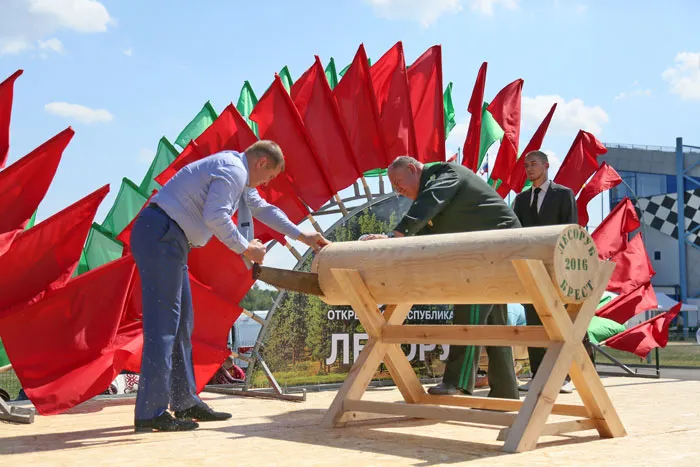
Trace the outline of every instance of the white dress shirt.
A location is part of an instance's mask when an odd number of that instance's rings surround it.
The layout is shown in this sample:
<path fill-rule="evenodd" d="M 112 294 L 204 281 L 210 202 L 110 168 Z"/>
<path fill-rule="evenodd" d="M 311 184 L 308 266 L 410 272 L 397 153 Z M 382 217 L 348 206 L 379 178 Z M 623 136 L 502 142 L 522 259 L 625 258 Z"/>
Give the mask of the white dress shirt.
<path fill-rule="evenodd" d="M 537 212 L 539 213 L 545 196 L 548 189 L 551 183 L 549 179 L 548 179 L 539 187 L 541 190 L 538 195 L 538 199 Z M 534 191 L 535 187 L 533 186 L 531 189 L 530 205 L 531 207 L 534 196 Z"/>

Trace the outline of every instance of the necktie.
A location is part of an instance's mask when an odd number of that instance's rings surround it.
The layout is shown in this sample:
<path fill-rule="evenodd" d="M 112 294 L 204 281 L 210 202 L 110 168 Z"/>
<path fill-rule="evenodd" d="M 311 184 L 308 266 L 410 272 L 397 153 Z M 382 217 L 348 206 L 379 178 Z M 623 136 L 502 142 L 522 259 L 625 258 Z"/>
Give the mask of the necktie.
<path fill-rule="evenodd" d="M 538 205 L 538 201 L 539 193 L 541 192 L 541 188 L 538 187 L 534 189 L 534 194 L 532 202 L 530 206 L 531 214 L 535 224 L 539 224 Z"/>
<path fill-rule="evenodd" d="M 249 242 L 254 238 L 254 234 L 252 214 L 247 203 L 247 189 L 242 195 L 239 201 L 237 210 L 238 224 L 239 231 Z"/>

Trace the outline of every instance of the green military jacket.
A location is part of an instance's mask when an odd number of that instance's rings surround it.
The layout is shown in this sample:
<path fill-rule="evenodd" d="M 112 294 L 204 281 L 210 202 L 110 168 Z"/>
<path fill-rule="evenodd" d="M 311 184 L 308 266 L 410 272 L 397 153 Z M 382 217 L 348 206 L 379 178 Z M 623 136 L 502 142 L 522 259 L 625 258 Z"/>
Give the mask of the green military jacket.
<path fill-rule="evenodd" d="M 423 168 L 418 195 L 406 214 L 394 230 L 402 233 L 406 236 L 466 232 L 521 227 L 517 216 L 496 191 L 477 175 L 463 166 L 455 163 L 440 163 Z"/>

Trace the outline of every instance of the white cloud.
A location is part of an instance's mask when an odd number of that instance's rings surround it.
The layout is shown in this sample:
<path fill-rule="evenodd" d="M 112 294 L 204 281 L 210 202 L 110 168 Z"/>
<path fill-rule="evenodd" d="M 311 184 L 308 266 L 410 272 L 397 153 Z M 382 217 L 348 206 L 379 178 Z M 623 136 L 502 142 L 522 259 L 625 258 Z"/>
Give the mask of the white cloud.
<path fill-rule="evenodd" d="M 446 13 L 455 13 L 461 10 L 461 0 L 364 0 L 372 6 L 376 15 L 380 17 L 388 19 L 413 20 L 420 22 L 422 26 L 427 27 L 434 23 L 442 15 Z"/>
<path fill-rule="evenodd" d="M 519 5 L 518 4 L 520 0 L 471 0 L 470 5 L 471 9 L 485 15 L 489 16 L 493 16 L 494 12 L 494 6 L 499 5 L 507 9 L 514 10 L 518 9 Z"/>
<path fill-rule="evenodd" d="M 642 89 L 638 88 L 631 91 L 622 92 L 615 96 L 614 101 L 616 101 L 632 97 L 636 97 L 651 96 L 651 89 Z"/>
<path fill-rule="evenodd" d="M 608 114 L 599 106 L 586 106 L 581 99 L 576 98 L 566 101 L 563 97 L 556 95 L 543 95 L 532 98 L 522 97 L 522 121 L 523 129 L 533 129 L 537 128 L 551 107 L 553 103 L 557 102 L 557 108 L 547 133 L 556 133 L 568 136 L 577 133 L 580 128 L 598 135 L 602 133 L 604 124 L 608 123 L 609 119 Z"/>
<path fill-rule="evenodd" d="M 457 152 L 457 149 L 462 147 L 465 141 L 468 129 L 469 122 L 469 118 L 458 121 L 455 126 L 451 131 L 445 143 L 446 147 L 446 154 L 448 158 Z"/>
<path fill-rule="evenodd" d="M 92 109 L 82 105 L 62 102 L 53 102 L 45 105 L 45 109 L 48 113 L 63 117 L 65 118 L 74 119 L 82 123 L 89 124 L 103 122 L 108 122 L 113 120 L 112 114 L 108 111 L 104 109 Z"/>
<path fill-rule="evenodd" d="M 130 48 L 125 50 L 124 49 L 123 53 L 128 56 L 132 56 L 133 52 L 132 48 Z"/>
<path fill-rule="evenodd" d="M 41 42 L 45 38 L 63 29 L 84 33 L 104 32 L 113 21 L 104 5 L 97 0 L 2 0 L 2 14 L 0 14 L 0 55 L 7 54 L 15 54 L 34 49 L 42 49 L 42 44 L 55 44 L 51 39 Z M 55 50 L 49 45 L 49 50 Z"/>
<path fill-rule="evenodd" d="M 52 38 L 45 41 L 41 40 L 37 41 L 38 48 L 41 50 L 46 50 L 53 51 L 61 54 L 64 50 L 63 45 L 61 41 L 55 38 Z"/>
<path fill-rule="evenodd" d="M 153 151 L 149 149 L 145 148 L 141 148 L 138 153 L 137 160 L 142 163 L 150 163 L 155 155 Z"/>
<path fill-rule="evenodd" d="M 669 82 L 671 92 L 678 95 L 683 99 L 691 100 L 692 99 L 700 99 L 700 53 L 686 52 L 679 52 L 675 58 L 675 65 L 665 70 L 662 74 L 663 79 Z"/>

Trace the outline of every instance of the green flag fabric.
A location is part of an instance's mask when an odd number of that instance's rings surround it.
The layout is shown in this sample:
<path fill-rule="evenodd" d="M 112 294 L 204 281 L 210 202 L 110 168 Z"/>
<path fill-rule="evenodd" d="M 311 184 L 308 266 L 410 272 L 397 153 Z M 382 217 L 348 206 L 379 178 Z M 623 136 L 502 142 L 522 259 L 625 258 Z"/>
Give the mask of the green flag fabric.
<path fill-rule="evenodd" d="M 388 174 L 386 169 L 374 169 L 369 171 L 368 171 L 363 174 L 364 177 L 377 177 Z"/>
<path fill-rule="evenodd" d="M 194 118 L 181 132 L 176 138 L 175 143 L 184 149 L 191 140 L 195 139 L 203 133 L 214 121 L 217 117 L 217 113 L 209 101 L 207 101 L 199 112 Z"/>
<path fill-rule="evenodd" d="M 8 357 L 1 339 L 0 340 L 0 367 L 5 366 L 10 364 L 9 357 Z"/>
<path fill-rule="evenodd" d="M 285 88 L 288 92 L 290 92 L 293 82 L 290 72 L 287 66 L 285 66 L 280 70 L 279 75 Z"/>
<path fill-rule="evenodd" d="M 148 199 L 146 195 L 140 191 L 139 187 L 127 178 L 123 178 L 119 191 L 112 207 L 102 224 L 103 229 L 115 238 L 135 217 Z"/>
<path fill-rule="evenodd" d="M 455 117 L 455 111 L 452 99 L 452 87 L 454 83 L 450 82 L 445 90 L 443 97 L 444 113 L 444 118 L 445 138 L 447 138 L 449 134 L 456 124 Z"/>
<path fill-rule="evenodd" d="M 479 161 L 477 167 L 481 168 L 485 156 L 488 150 L 496 141 L 501 140 L 504 134 L 504 130 L 500 127 L 491 114 L 491 113 L 486 110 L 489 104 L 488 102 L 484 102 L 482 109 L 482 119 L 480 141 Z"/>
<path fill-rule="evenodd" d="M 246 80 L 241 90 L 236 107 L 239 112 L 244 118 L 257 137 L 259 137 L 257 123 L 253 122 L 249 117 L 258 100 L 248 80 Z"/>
<path fill-rule="evenodd" d="M 333 89 L 337 86 L 338 82 L 338 76 L 335 63 L 333 57 L 331 57 L 329 62 L 325 70 L 326 77 L 328 82 L 331 89 Z"/>
<path fill-rule="evenodd" d="M 162 137 L 159 142 L 155 156 L 139 187 L 140 190 L 143 194 L 150 195 L 153 190 L 157 190 L 161 188 L 160 184 L 153 179 L 166 169 L 175 159 L 178 155 L 178 152 L 174 146 L 164 137 Z"/>
<path fill-rule="evenodd" d="M 109 232 L 97 223 L 93 223 L 88 235 L 78 268 L 78 275 L 96 268 L 111 261 L 118 259 L 122 256 L 123 245 L 112 237 Z"/>
<path fill-rule="evenodd" d="M 33 213 L 33 214 L 25 228 L 26 231 L 35 225 L 35 223 L 38 210 Z"/>

